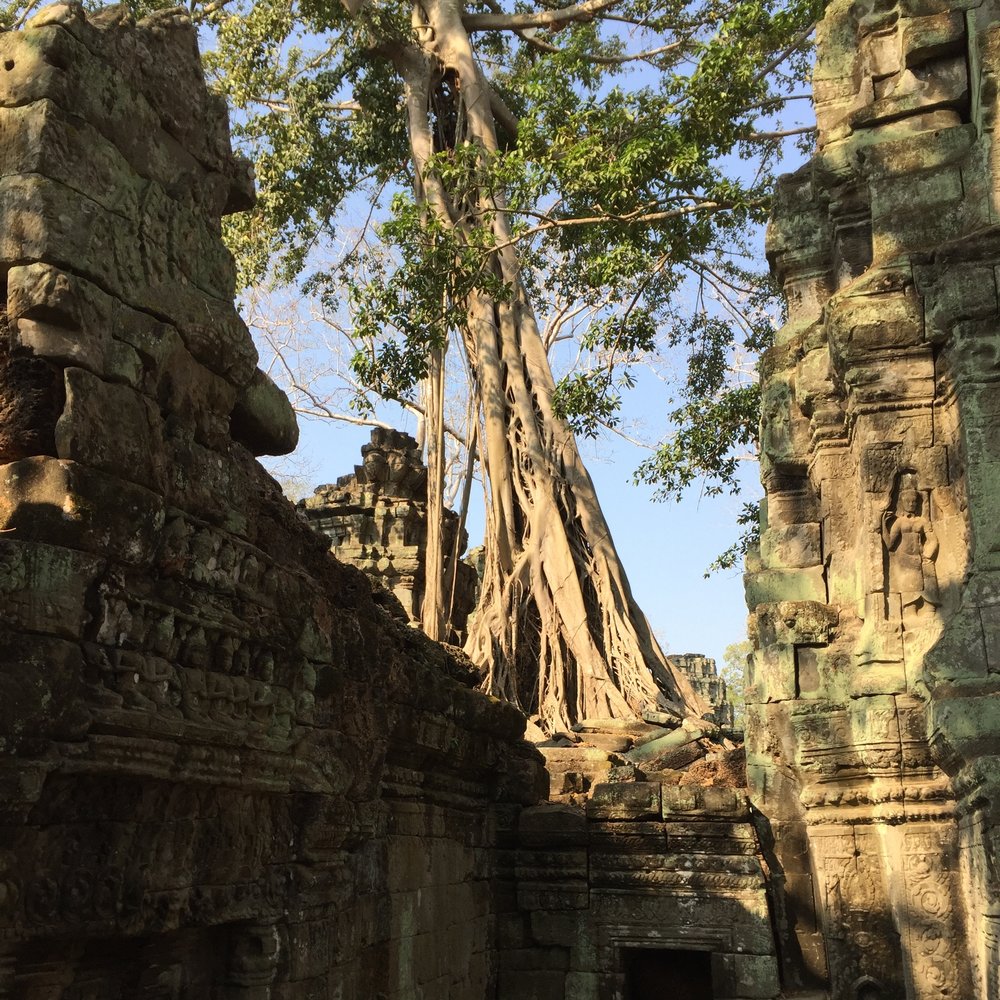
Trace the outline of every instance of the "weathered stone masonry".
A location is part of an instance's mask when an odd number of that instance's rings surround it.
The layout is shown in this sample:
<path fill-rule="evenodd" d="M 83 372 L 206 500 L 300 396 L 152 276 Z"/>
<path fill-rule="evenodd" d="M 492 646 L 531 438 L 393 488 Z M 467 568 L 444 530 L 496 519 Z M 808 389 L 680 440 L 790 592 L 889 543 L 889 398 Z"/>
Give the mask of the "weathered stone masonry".
<path fill-rule="evenodd" d="M 658 1000 L 662 997 L 697 1000 L 776 997 L 780 988 L 765 880 L 744 789 L 668 785 L 643 781 L 597 784 L 584 809 L 549 802 L 521 811 L 516 839 L 501 841 L 515 890 L 501 908 L 499 926 L 500 970 L 498 1000 Z"/>
<path fill-rule="evenodd" d="M 5 334 L 0 346 L 0 996 L 29 1000 L 407 998 L 481 1000 L 496 982 L 494 853 L 498 825 L 510 828 L 519 803 L 537 799 L 538 757 L 519 740 L 523 718 L 473 690 L 468 670 L 378 608 L 361 573 L 335 563 L 252 457 L 293 448 L 297 431 L 287 401 L 259 371 L 249 334 L 234 309 L 232 264 L 219 239 L 219 216 L 251 204 L 249 171 L 230 151 L 225 108 L 205 90 L 192 27 L 173 12 L 132 25 L 114 8 L 87 19 L 76 6 L 43 10 L 24 31 L 0 35 L 0 248 Z"/>
<path fill-rule="evenodd" d="M 392 593 L 399 601 L 409 621 L 419 623 L 424 594 L 427 541 L 427 472 L 416 440 L 402 432 L 375 427 L 369 444 L 362 446 L 362 464 L 355 467 L 354 474 L 340 477 L 336 484 L 322 485 L 298 505 L 311 524 L 330 539 L 330 550 L 339 560 L 358 567 L 382 588 Z M 442 536 L 445 594 L 454 640 L 461 642 L 477 596 L 478 578 L 475 568 L 460 558 L 469 541 L 456 513 L 444 507 Z"/>
<path fill-rule="evenodd" d="M 851 3 L 835 0 L 820 28 L 814 90 L 819 129 L 818 152 L 806 167 L 782 182 L 768 245 L 772 263 L 788 294 L 789 320 L 764 360 L 763 475 L 767 496 L 759 563 L 749 567 L 747 592 L 756 647 L 747 723 L 749 776 L 755 804 L 769 821 L 775 855 L 771 870 L 786 989 L 827 986 L 833 998 L 1000 998 L 1000 463 L 1000 347 L 996 268 L 1000 262 L 1000 175 L 995 157 L 1000 29 L 997 6 L 990 2 Z"/>

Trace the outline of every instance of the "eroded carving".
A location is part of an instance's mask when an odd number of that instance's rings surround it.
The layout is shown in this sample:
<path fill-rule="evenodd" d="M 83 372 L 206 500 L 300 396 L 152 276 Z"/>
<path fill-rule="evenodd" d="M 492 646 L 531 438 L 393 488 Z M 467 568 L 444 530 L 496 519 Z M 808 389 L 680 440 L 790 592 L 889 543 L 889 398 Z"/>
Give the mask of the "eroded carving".
<path fill-rule="evenodd" d="M 160 11 L 136 25 L 123 7 L 87 14 L 75 3 L 45 7 L 20 30 L 0 33 L 0 120 L 7 143 L 0 193 L 0 250 L 6 298 L 0 304 L 0 404 L 9 416 L 0 439 L 0 996 L 84 1000 L 237 998 L 417 995 L 426 966 L 391 961 L 431 944 L 430 953 L 453 955 L 462 997 L 484 997 L 494 962 L 492 856 L 498 819 L 536 797 L 541 772 L 516 711 L 476 694 L 466 667 L 380 610 L 363 575 L 336 562 L 253 457 L 291 451 L 298 433 L 291 406 L 257 364 L 251 337 L 233 306 L 233 261 L 219 239 L 222 215 L 253 203 L 248 166 L 232 154 L 224 105 L 205 86 L 192 23 L 180 10 Z M 412 467 L 366 455 L 381 497 L 410 477 Z M 424 892 L 424 904 L 393 924 L 385 901 Z"/>
<path fill-rule="evenodd" d="M 789 318 L 763 362 L 762 477 L 768 497 L 760 553 L 748 562 L 747 592 L 756 644 L 748 717 L 748 771 L 756 804 L 776 827 L 804 831 L 796 846 L 776 838 L 776 857 L 794 879 L 821 872 L 821 902 L 810 919 L 790 926 L 784 973 L 789 983 L 829 989 L 832 997 L 998 998 L 989 969 L 994 950 L 986 838 L 955 818 L 955 809 L 973 811 L 971 795 L 991 797 L 1000 782 L 1000 679 L 993 610 L 1000 602 L 994 539 L 1000 518 L 995 459 L 1000 410 L 996 405 L 998 302 L 995 276 L 1000 257 L 994 130 L 1000 10 L 988 3 L 968 12 L 901 1 L 880 8 L 833 0 L 820 27 L 813 85 L 819 135 L 812 161 L 780 183 L 768 239 L 768 255 L 789 301 Z M 802 629 L 794 607 L 823 607 L 826 630 Z M 951 938 L 953 960 L 944 963 L 940 942 Z M 778 893 L 777 911 L 802 905 Z"/>
<path fill-rule="evenodd" d="M 886 587 L 888 617 L 902 618 L 904 622 L 911 623 L 922 615 L 931 615 L 941 604 L 936 568 L 939 545 L 929 518 L 922 513 L 924 499 L 909 479 L 903 478 L 895 509 L 889 508 L 884 511 L 881 520 L 881 535 L 888 557 L 889 572 Z"/>

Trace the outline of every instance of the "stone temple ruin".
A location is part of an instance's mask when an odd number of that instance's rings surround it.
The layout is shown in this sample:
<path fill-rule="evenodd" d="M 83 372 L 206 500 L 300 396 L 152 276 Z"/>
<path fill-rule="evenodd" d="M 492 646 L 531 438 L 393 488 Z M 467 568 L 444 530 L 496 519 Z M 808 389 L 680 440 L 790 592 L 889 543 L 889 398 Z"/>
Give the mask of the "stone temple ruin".
<path fill-rule="evenodd" d="M 590 722 L 538 749 L 523 741 L 524 717 L 478 691 L 470 666 L 408 626 L 287 502 L 253 457 L 293 449 L 297 429 L 288 403 L 263 373 L 233 302 L 233 269 L 219 237 L 220 217 L 252 204 L 250 174 L 229 146 L 225 108 L 205 90 L 193 27 L 175 11 L 134 24 L 116 8 L 91 15 L 62 3 L 1 38 L 3 324 L 0 353 L 0 997 L 49 1000 L 641 1000 L 655 997 L 1000 1000 L 1000 568 L 997 524 L 1000 208 L 994 150 L 1000 18 L 990 3 L 871 5 L 834 0 L 821 27 L 815 91 L 820 130 L 818 153 L 780 187 L 768 251 L 789 298 L 790 318 L 764 362 L 763 472 L 767 498 L 760 552 L 747 568 L 754 652 L 749 688 L 746 776 L 715 723 Z M 376 461 L 342 486 L 391 538 L 409 529 L 413 501 Z M 681 764 L 682 750 L 703 744 L 698 762 Z"/>
<path fill-rule="evenodd" d="M 362 462 L 351 475 L 341 476 L 335 484 L 321 485 L 297 505 L 309 523 L 330 540 L 330 550 L 338 560 L 361 569 L 376 586 L 376 596 L 388 592 L 398 600 L 406 620 L 415 625 L 420 623 L 427 555 L 427 472 L 418 442 L 408 434 L 376 426 L 371 432 L 371 441 L 362 447 Z M 445 507 L 443 539 L 445 592 L 448 596 L 453 640 L 464 640 L 465 626 L 477 602 L 478 575 L 473 556 L 462 559 L 469 539 L 455 512 Z M 732 728 L 735 710 L 714 659 L 695 653 L 670 655 L 672 666 L 683 672 L 709 709 L 711 719 L 720 726 Z"/>
<path fill-rule="evenodd" d="M 789 300 L 789 321 L 764 359 L 762 469 L 768 500 L 759 561 L 747 575 L 755 651 L 748 695 L 748 769 L 752 800 L 768 821 L 773 842 L 772 898 L 786 984 L 829 986 L 834 997 L 997 997 L 1000 993 L 1000 584 L 996 442 L 999 411 L 996 267 L 1000 261 L 1000 163 L 995 162 L 1000 20 L 994 4 L 854 5 L 838 0 L 828 10 L 820 32 L 814 91 L 819 130 L 818 151 L 808 165 L 780 185 L 768 252 Z"/>
<path fill-rule="evenodd" d="M 701 654 L 688 653 L 684 654 L 671 654 L 670 661 L 686 674 L 695 690 L 709 707 L 713 721 L 724 727 L 732 727 L 734 723 L 734 707 L 727 690 L 726 681 L 720 676 L 715 660 Z"/>
<path fill-rule="evenodd" d="M 419 623 L 424 593 L 427 540 L 427 474 L 416 439 L 402 432 L 375 428 L 370 443 L 362 447 L 362 464 L 334 484 L 317 487 L 313 494 L 298 504 L 310 523 L 331 540 L 331 550 L 338 560 L 358 567 L 381 588 L 397 597 L 409 622 Z M 460 558 L 469 540 L 455 512 L 445 508 L 443 538 L 446 593 L 451 612 L 448 617 L 455 639 L 463 640 L 466 622 L 477 600 L 478 575 L 474 567 Z"/>

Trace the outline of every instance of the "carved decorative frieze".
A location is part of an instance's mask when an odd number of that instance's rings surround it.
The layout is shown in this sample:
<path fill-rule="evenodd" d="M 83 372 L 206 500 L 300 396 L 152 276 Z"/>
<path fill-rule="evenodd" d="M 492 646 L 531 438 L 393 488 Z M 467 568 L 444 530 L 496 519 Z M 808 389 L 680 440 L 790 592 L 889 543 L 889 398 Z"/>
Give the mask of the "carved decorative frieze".
<path fill-rule="evenodd" d="M 233 306 L 233 263 L 220 238 L 221 216 L 253 204 L 250 167 L 231 152 L 225 106 L 205 85 L 194 27 L 181 9 L 158 12 L 136 24 L 122 7 L 91 13 L 65 2 L 43 8 L 19 30 L 0 34 L 0 124 L 5 139 L 0 186 L 0 261 L 5 276 L 0 327 L 0 874 L 0 996 L 26 1000 L 165 1000 L 415 996 L 445 955 L 454 965 L 454 997 L 482 998 L 491 985 L 497 819 L 536 799 L 542 772 L 536 754 L 519 740 L 525 721 L 515 710 L 477 694 L 469 668 L 380 608 L 364 575 L 334 560 L 254 458 L 294 449 L 298 431 L 290 404 L 260 369 L 251 337 Z"/>

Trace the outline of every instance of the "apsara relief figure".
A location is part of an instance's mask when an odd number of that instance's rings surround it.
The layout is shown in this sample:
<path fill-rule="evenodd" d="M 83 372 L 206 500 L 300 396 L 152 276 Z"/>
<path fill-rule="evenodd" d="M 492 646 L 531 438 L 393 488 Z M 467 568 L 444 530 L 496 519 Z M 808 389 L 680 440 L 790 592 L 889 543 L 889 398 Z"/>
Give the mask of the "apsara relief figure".
<path fill-rule="evenodd" d="M 881 528 L 883 541 L 888 553 L 888 571 L 889 617 L 893 615 L 895 607 L 890 595 L 899 594 L 901 613 L 904 620 L 913 618 L 926 609 L 941 606 L 935 562 L 940 547 L 930 521 L 922 512 L 922 499 L 920 491 L 907 484 L 899 492 L 896 512 L 888 508 L 882 515 Z"/>

